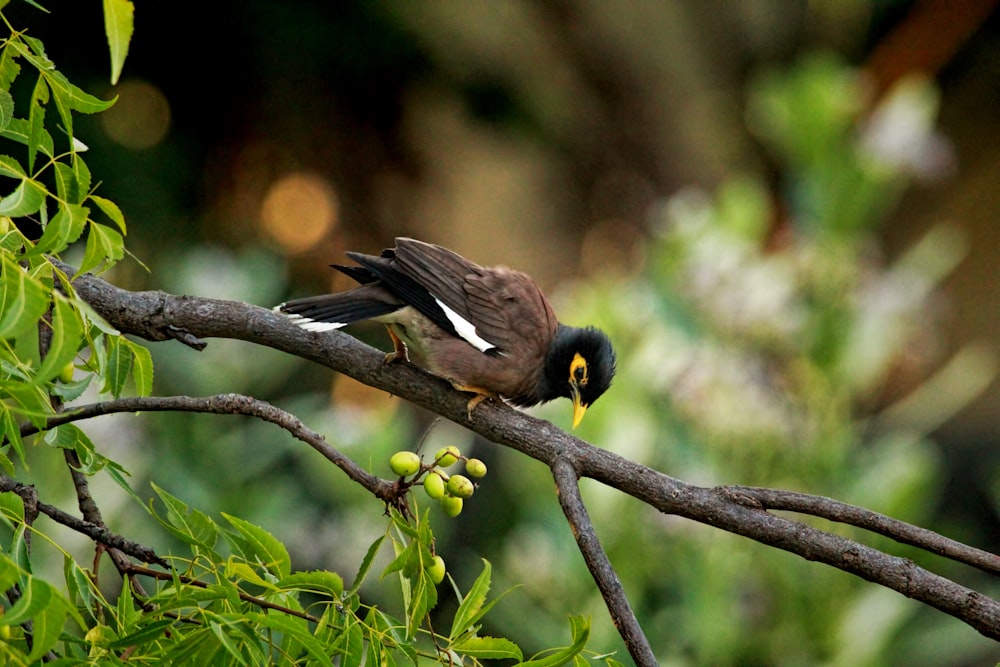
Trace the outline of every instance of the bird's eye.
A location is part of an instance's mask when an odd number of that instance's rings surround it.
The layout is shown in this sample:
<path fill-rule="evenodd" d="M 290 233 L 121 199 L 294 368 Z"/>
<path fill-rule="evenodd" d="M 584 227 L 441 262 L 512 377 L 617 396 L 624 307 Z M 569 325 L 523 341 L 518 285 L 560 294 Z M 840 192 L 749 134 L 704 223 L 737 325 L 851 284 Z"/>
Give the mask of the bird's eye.
<path fill-rule="evenodd" d="M 579 385 L 586 385 L 588 380 L 588 372 L 587 361 L 577 352 L 570 364 L 570 382 Z"/>

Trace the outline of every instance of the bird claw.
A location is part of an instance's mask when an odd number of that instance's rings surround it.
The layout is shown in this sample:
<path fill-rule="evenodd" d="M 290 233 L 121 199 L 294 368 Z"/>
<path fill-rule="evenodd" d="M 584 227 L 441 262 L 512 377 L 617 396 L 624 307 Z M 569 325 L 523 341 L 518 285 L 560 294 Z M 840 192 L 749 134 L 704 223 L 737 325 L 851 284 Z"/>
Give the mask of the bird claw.
<path fill-rule="evenodd" d="M 467 418 L 471 421 L 473 417 L 473 411 L 480 403 L 486 400 L 497 398 L 495 394 L 482 388 L 464 385 L 452 381 L 451 383 L 454 388 L 463 392 L 476 394 L 467 402 Z"/>

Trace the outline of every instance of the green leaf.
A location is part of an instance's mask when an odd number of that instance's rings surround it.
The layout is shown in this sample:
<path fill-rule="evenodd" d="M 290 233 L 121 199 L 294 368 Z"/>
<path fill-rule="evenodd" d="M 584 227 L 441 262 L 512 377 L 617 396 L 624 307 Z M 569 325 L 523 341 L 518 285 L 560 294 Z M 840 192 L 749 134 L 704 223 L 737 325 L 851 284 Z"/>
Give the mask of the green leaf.
<path fill-rule="evenodd" d="M 233 620 L 254 623 L 293 638 L 300 644 L 317 664 L 330 664 L 330 658 L 326 653 L 324 646 L 310 632 L 304 620 L 294 618 L 279 614 L 264 614 L 252 612 L 233 617 Z"/>
<path fill-rule="evenodd" d="M 12 119 L 14 112 L 14 102 L 12 97 L 6 89 L 0 89 L 0 130 L 5 129 Z"/>
<path fill-rule="evenodd" d="M 134 6 L 130 0 L 104 0 L 103 4 L 105 21 L 105 30 L 109 45 L 111 60 L 111 84 L 115 85 L 118 81 L 128 50 L 133 31 L 133 24 Z"/>
<path fill-rule="evenodd" d="M 356 593 L 360 588 L 368 574 L 386 536 L 384 534 L 376 539 L 368 549 L 349 592 L 351 594 Z"/>
<path fill-rule="evenodd" d="M 9 625 L 19 625 L 31 619 L 41 612 L 50 602 L 54 595 L 54 588 L 42 579 L 28 576 L 27 584 L 21 586 L 21 598 L 0 617 L 0 626 Z"/>
<path fill-rule="evenodd" d="M 0 155 L 0 175 L 21 179 L 25 179 L 26 173 L 18 161 L 12 157 L 4 155 Z"/>
<path fill-rule="evenodd" d="M 91 222 L 88 235 L 85 254 L 78 270 L 78 275 L 89 272 L 100 266 L 104 269 L 108 268 L 124 256 L 124 239 L 118 231 L 101 224 Z"/>
<path fill-rule="evenodd" d="M 80 192 L 89 192 L 92 180 L 91 173 L 88 166 L 79 153 L 74 153 L 71 166 L 76 177 Z"/>
<path fill-rule="evenodd" d="M 339 599 L 343 592 L 343 581 L 339 574 L 327 571 L 313 571 L 309 572 L 299 572 L 291 574 L 279 580 L 276 585 L 280 588 L 307 591 L 327 595 L 335 599 Z"/>
<path fill-rule="evenodd" d="M 166 507 L 167 512 L 165 520 L 154 514 L 168 530 L 181 540 L 188 544 L 200 546 L 210 551 L 214 549 L 218 534 L 218 526 L 206 514 L 195 508 L 190 508 L 181 501 L 156 485 L 151 483 L 152 488 Z"/>
<path fill-rule="evenodd" d="M 484 568 L 473 584 L 464 598 L 455 614 L 449 638 L 453 639 L 459 636 L 475 623 L 481 617 L 481 613 L 491 582 L 491 563 L 483 558 Z"/>
<path fill-rule="evenodd" d="M 20 118 L 12 118 L 5 129 L 0 131 L 0 135 L 6 138 L 26 146 L 30 143 L 29 137 L 31 133 L 31 129 L 28 120 Z M 43 129 L 39 135 L 37 149 L 50 158 L 54 156 L 54 147 L 52 138 L 48 131 Z"/>
<path fill-rule="evenodd" d="M 109 644 L 106 648 L 115 651 L 143 645 L 164 638 L 166 629 L 173 625 L 175 621 L 168 619 L 159 619 L 153 621 L 148 624 L 141 627 L 136 631 Z"/>
<path fill-rule="evenodd" d="M 84 91 L 72 83 L 60 72 L 54 70 L 45 72 L 46 79 L 67 133 L 73 137 L 72 122 L 72 110 L 87 114 L 98 113 L 111 107 L 116 101 L 117 97 L 107 101 L 102 100 Z"/>
<path fill-rule="evenodd" d="M 0 87 L 4 90 L 9 90 L 13 82 L 20 72 L 20 66 L 16 60 L 18 53 L 16 49 L 7 47 L 3 49 L 0 55 Z"/>
<path fill-rule="evenodd" d="M 28 171 L 33 172 L 36 154 L 42 142 L 42 135 L 44 131 L 45 107 L 49 100 L 49 90 L 44 77 L 40 73 L 30 101 L 28 124 Z"/>
<path fill-rule="evenodd" d="M 117 204 L 110 200 L 96 195 L 91 195 L 90 198 L 104 214 L 108 216 L 118 227 L 119 231 L 124 235 L 126 231 L 125 219 L 123 214 Z"/>
<path fill-rule="evenodd" d="M 52 333 L 48 352 L 34 378 L 34 382 L 40 385 L 49 381 L 57 376 L 65 365 L 73 361 L 80 347 L 84 332 L 82 320 L 79 314 L 68 300 L 59 293 L 53 293 Z"/>
<path fill-rule="evenodd" d="M 24 508 L 23 499 L 17 494 L 11 491 L 0 493 L 0 514 L 16 523 L 24 523 Z"/>
<path fill-rule="evenodd" d="M 541 658 L 526 661 L 519 663 L 513 667 L 557 667 L 570 661 L 583 650 L 589 637 L 590 629 L 589 621 L 583 616 L 575 615 L 569 617 L 573 639 L 572 645 Z"/>
<path fill-rule="evenodd" d="M 67 613 L 67 606 L 59 595 L 50 587 L 51 593 L 49 602 L 33 618 L 33 646 L 28 658 L 29 662 L 39 660 L 58 642 L 65 624 Z M 32 582 L 36 581 L 33 577 Z"/>
<path fill-rule="evenodd" d="M 147 396 L 151 395 L 152 391 L 154 372 L 152 357 L 150 351 L 142 345 L 125 339 L 129 346 L 133 361 L 132 374 L 137 395 L 142 396 Z"/>
<path fill-rule="evenodd" d="M 0 431 L 2 431 L 2 438 L 6 440 L 14 450 L 18 457 L 22 465 L 26 466 L 24 445 L 20 433 L 20 428 L 13 414 L 9 405 L 5 402 L 0 402 Z M 9 460 L 5 454 L 0 454 L 4 463 L 4 467 L 9 466 Z M 11 470 L 7 473 L 13 474 Z"/>
<path fill-rule="evenodd" d="M 123 393 L 127 379 L 131 373 L 133 365 L 133 356 L 128 340 L 121 336 L 115 337 L 105 337 L 107 351 L 104 372 L 105 381 L 102 392 L 112 394 L 116 399 Z"/>
<path fill-rule="evenodd" d="M 0 215 L 14 218 L 33 214 L 38 212 L 45 200 L 46 192 L 43 186 L 30 179 L 24 179 L 11 194 L 0 199 Z"/>
<path fill-rule="evenodd" d="M 49 307 L 49 294 L 42 282 L 30 275 L 9 257 L 4 256 L 2 262 L 2 276 L 0 276 L 0 290 L 2 290 L 2 299 L 0 305 L 3 315 L 0 319 L 0 338 L 13 338 L 35 326 Z"/>
<path fill-rule="evenodd" d="M 59 253 L 79 238 L 85 226 L 90 210 L 77 204 L 66 204 L 60 203 L 56 214 L 45 226 L 45 230 L 33 249 L 26 253 L 26 257 L 32 257 L 47 253 Z"/>
<path fill-rule="evenodd" d="M 466 656 L 482 659 L 508 659 L 523 660 L 523 654 L 520 648 L 513 642 L 504 638 L 482 637 L 469 637 L 451 645 L 451 649 Z"/>
<path fill-rule="evenodd" d="M 241 551 L 248 561 L 252 562 L 256 560 L 275 573 L 280 578 L 287 577 L 291 570 L 291 561 L 287 550 L 283 543 L 262 528 L 235 516 L 223 513 L 223 517 L 237 530 L 238 534 L 226 532 L 230 542 Z"/>
<path fill-rule="evenodd" d="M 81 204 L 86 193 L 81 193 L 76 177 L 76 175 L 70 166 L 63 162 L 54 162 L 54 171 L 56 187 L 56 195 L 62 200 L 74 204 Z"/>

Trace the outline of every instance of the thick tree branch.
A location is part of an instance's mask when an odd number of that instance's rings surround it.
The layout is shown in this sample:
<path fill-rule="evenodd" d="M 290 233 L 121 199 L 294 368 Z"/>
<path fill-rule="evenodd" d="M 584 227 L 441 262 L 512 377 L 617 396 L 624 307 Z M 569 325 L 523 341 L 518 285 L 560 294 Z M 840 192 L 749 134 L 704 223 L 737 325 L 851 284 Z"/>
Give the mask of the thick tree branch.
<path fill-rule="evenodd" d="M 176 331 L 197 338 L 221 337 L 250 341 L 305 358 L 401 397 L 467 427 L 494 442 L 511 447 L 552 467 L 560 458 L 572 462 L 578 474 L 612 486 L 661 511 L 708 524 L 796 554 L 808 560 L 822 562 L 897 591 L 963 620 L 986 636 L 1000 640 L 1000 602 L 934 574 L 905 559 L 894 557 L 847 539 L 769 513 L 759 501 L 742 502 L 725 490 L 693 486 L 585 442 L 548 423 L 489 400 L 477 407 L 471 420 L 466 414 L 467 396 L 415 367 L 402 364 L 383 366 L 383 354 L 343 333 L 308 333 L 270 310 L 241 303 L 154 292 L 128 292 L 87 274 L 73 282 L 78 294 L 117 329 L 155 341 L 177 338 Z"/>

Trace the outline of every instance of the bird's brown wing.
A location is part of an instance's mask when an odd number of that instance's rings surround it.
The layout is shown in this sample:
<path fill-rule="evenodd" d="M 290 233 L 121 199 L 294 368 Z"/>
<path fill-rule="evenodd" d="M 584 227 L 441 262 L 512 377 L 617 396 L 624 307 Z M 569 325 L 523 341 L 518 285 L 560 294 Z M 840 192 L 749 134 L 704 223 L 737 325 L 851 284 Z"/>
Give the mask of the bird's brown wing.
<path fill-rule="evenodd" d="M 508 353 L 522 350 L 527 346 L 547 345 L 554 333 L 556 322 L 550 306 L 533 281 L 525 274 L 502 267 L 484 268 L 445 248 L 406 238 L 400 238 L 396 240 L 395 257 L 399 268 L 475 329 L 475 335 L 496 347 L 499 352 Z M 462 327 L 456 326 L 460 334 Z"/>

